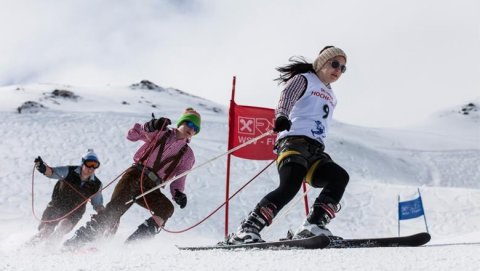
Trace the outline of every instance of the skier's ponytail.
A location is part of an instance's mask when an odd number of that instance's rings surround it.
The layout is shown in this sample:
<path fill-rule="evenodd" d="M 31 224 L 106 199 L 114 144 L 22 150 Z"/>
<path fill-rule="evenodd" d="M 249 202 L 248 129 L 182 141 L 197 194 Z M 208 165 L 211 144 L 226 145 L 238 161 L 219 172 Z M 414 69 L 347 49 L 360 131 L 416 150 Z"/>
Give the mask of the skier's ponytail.
<path fill-rule="evenodd" d="M 276 70 L 281 73 L 279 77 L 273 80 L 278 81 L 279 81 L 279 84 L 284 83 L 285 83 L 293 77 L 298 74 L 309 72 L 315 72 L 312 63 L 307 62 L 304 57 L 300 56 L 296 56 L 289 58 L 289 61 L 293 63 L 281 67 L 277 67 Z"/>

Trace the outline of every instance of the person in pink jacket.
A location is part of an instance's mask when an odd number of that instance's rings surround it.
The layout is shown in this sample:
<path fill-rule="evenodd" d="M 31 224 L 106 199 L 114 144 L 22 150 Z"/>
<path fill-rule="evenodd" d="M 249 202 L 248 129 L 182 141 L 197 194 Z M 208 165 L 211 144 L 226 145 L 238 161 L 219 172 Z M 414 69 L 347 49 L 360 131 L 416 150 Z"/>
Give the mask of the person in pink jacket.
<path fill-rule="evenodd" d="M 153 119 L 143 124 L 136 123 L 128 132 L 127 139 L 131 141 L 143 141 L 144 143 L 136 152 L 133 159 L 134 163 L 125 173 L 119 181 L 114 190 L 110 201 L 103 212 L 93 216 L 91 220 L 76 231 L 74 236 L 65 242 L 63 246 L 76 247 L 88 242 L 93 241 L 107 232 L 114 232 L 120 218 L 134 203 L 124 204 L 133 198 L 167 181 L 173 177 L 188 171 L 192 168 L 195 162 L 195 156 L 188 144 L 193 136 L 200 132 L 201 118 L 199 113 L 192 108 L 187 108 L 180 117 L 175 128 L 166 127 L 172 123 L 168 118 Z M 153 215 L 139 226 L 137 230 L 128 238 L 126 242 L 155 236 L 174 212 L 174 206 L 170 200 L 161 190 L 157 189 L 134 202 L 152 211 Z M 177 179 L 170 184 L 170 193 L 173 200 L 181 209 L 187 205 L 187 197 L 184 192 L 186 175 Z"/>

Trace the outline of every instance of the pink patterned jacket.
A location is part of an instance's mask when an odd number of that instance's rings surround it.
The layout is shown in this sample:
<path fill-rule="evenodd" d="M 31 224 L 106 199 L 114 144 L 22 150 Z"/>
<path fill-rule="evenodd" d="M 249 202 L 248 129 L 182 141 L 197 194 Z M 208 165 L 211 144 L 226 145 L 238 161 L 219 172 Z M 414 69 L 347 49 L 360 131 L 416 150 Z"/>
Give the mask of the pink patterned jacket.
<path fill-rule="evenodd" d="M 152 168 L 154 163 L 158 157 L 159 146 L 151 152 L 148 151 L 155 145 L 156 140 L 160 139 L 167 131 L 161 131 L 149 132 L 145 131 L 142 124 L 136 123 L 133 128 L 128 131 L 127 139 L 131 141 L 136 141 L 141 140 L 145 142 L 136 152 L 133 159 L 137 164 L 147 151 L 151 153 L 143 163 L 147 167 Z M 162 160 L 177 155 L 182 148 L 190 142 L 186 139 L 176 139 L 176 128 L 171 128 L 172 133 L 166 140 L 164 149 L 161 158 Z M 171 174 L 169 178 L 170 179 L 191 169 L 195 162 L 195 157 L 192 149 L 188 146 L 186 151 L 177 165 Z M 184 191 L 185 185 L 186 175 L 170 183 L 170 191 L 173 197 L 176 189 L 182 192 Z M 165 171 L 168 167 L 169 163 L 163 167 L 159 169 L 156 173 L 160 178 L 165 179 Z"/>

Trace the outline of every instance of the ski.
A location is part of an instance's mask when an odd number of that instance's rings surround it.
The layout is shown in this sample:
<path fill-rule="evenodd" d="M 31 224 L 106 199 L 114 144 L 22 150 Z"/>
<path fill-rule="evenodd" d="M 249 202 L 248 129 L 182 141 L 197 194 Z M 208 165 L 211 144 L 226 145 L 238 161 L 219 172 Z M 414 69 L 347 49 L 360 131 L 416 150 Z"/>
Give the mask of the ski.
<path fill-rule="evenodd" d="M 210 250 L 219 249 L 223 250 L 248 249 L 264 249 L 277 250 L 300 249 L 317 249 L 362 248 L 385 247 L 412 247 L 421 246 L 429 242 L 431 238 L 430 233 L 423 232 L 408 236 L 396 237 L 374 238 L 350 239 L 344 239 L 340 237 L 328 237 L 323 235 L 302 239 L 288 239 L 276 241 L 234 245 L 226 244 L 222 242 L 216 245 L 210 246 L 199 246 L 187 247 L 177 246 L 178 249 L 183 250 Z"/>
<path fill-rule="evenodd" d="M 330 242 L 330 238 L 323 235 L 302 239 L 288 240 L 290 239 L 276 241 L 253 243 L 246 244 L 232 245 L 226 244 L 222 242 L 216 245 L 210 246 L 206 246 L 186 247 L 176 246 L 181 250 L 208 250 L 219 249 L 223 250 L 248 249 L 265 249 L 276 250 L 299 249 L 320 249 L 324 248 L 328 246 Z"/>
<path fill-rule="evenodd" d="M 359 248 L 382 247 L 414 247 L 423 245 L 429 242 L 431 238 L 430 233 L 423 232 L 408 236 L 397 237 L 377 238 L 351 239 L 340 239 L 332 238 L 326 248 L 328 249 L 333 248 Z"/>

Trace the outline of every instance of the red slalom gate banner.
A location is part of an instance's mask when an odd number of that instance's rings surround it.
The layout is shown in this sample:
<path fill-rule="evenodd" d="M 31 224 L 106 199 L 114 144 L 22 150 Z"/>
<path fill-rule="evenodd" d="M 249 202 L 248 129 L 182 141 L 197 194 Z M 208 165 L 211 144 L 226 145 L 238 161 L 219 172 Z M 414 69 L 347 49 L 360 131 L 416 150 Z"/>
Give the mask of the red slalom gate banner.
<path fill-rule="evenodd" d="M 230 113 L 229 117 L 230 121 L 229 134 L 229 150 L 246 142 L 251 139 L 261 135 L 273 129 L 274 122 L 275 118 L 273 109 L 267 108 L 237 105 L 232 99 L 230 106 Z M 273 151 L 276 137 L 276 133 L 262 138 L 232 153 L 232 155 L 240 158 L 256 160 L 272 160 L 276 158 L 276 155 Z"/>

